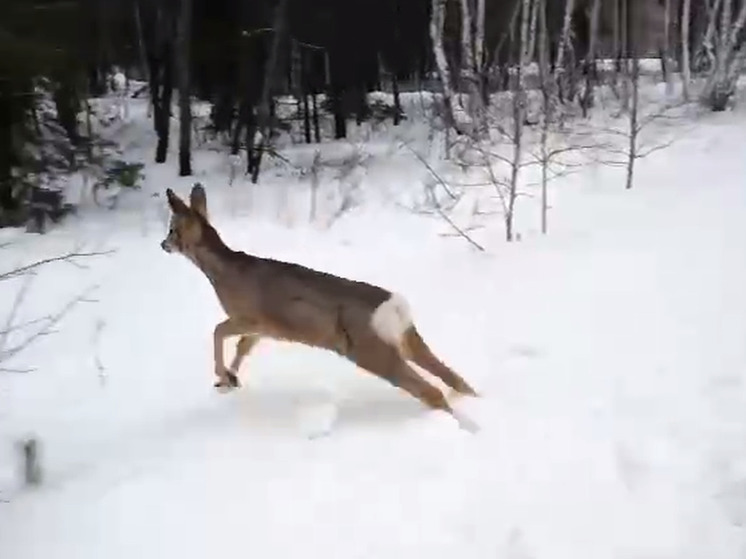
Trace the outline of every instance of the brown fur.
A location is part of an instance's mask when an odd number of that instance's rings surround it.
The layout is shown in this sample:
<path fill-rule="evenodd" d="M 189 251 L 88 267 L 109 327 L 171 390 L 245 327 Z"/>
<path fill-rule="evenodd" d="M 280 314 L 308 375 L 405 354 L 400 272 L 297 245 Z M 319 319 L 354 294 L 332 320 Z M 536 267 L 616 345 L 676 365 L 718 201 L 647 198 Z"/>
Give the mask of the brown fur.
<path fill-rule="evenodd" d="M 455 414 L 441 391 L 429 383 L 406 362 L 410 360 L 433 374 L 458 393 L 476 396 L 474 389 L 434 355 L 413 325 L 408 328 L 397 346 L 382 340 L 370 324 L 374 310 L 391 296 L 391 292 L 377 286 L 332 275 L 296 264 L 258 257 L 229 249 L 209 222 L 204 188 L 197 183 L 192 189 L 189 207 L 168 188 L 167 197 L 173 213 L 169 233 L 160 246 L 168 252 L 179 252 L 193 262 L 208 278 L 228 318 L 215 327 L 213 339 L 216 387 L 239 386 L 237 372 L 244 359 L 262 337 L 289 341 L 333 351 L 410 394 L 432 408 Z M 223 349 L 225 338 L 239 336 L 231 367 L 226 369 Z"/>

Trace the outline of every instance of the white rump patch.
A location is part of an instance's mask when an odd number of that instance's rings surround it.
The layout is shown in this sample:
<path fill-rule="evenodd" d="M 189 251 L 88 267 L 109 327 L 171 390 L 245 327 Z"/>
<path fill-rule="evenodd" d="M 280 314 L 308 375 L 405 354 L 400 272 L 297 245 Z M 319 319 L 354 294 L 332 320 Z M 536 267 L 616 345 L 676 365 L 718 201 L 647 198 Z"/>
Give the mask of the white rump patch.
<path fill-rule="evenodd" d="M 412 325 L 412 319 L 409 305 L 402 295 L 394 293 L 390 297 L 376 308 L 372 315 L 370 323 L 375 333 L 384 341 L 394 346 L 399 347 L 401 343 L 403 335 Z"/>

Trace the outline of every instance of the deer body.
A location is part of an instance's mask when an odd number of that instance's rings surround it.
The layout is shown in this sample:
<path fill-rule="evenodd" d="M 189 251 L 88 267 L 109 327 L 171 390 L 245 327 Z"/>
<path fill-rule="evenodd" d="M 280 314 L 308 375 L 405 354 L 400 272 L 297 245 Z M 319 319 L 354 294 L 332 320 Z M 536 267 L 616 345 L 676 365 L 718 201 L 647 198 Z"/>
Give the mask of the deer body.
<path fill-rule="evenodd" d="M 209 280 L 227 317 L 214 330 L 214 355 L 216 387 L 235 387 L 239 385 L 237 374 L 243 360 L 260 339 L 267 338 L 299 343 L 332 351 L 414 396 L 430 407 L 448 412 L 461 422 L 440 390 L 425 380 L 406 361 L 411 360 L 436 376 L 458 393 L 475 396 L 476 392 L 460 377 L 435 356 L 416 330 L 406 301 L 400 296 L 380 287 L 315 270 L 296 264 L 251 255 L 228 248 L 207 219 L 206 196 L 203 188 L 198 184 L 193 187 L 189 207 L 168 188 L 167 195 L 173 213 L 169 233 L 160 246 L 168 252 L 180 252 L 195 264 Z M 239 336 L 234 358 L 228 368 L 225 364 L 223 347 L 225 338 Z"/>

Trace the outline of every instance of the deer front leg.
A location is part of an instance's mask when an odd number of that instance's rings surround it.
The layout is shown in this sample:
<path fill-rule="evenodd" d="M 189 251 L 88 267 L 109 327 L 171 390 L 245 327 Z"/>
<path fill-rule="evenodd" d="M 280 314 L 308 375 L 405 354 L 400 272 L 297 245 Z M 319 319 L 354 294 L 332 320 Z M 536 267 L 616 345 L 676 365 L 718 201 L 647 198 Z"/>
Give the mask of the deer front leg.
<path fill-rule="evenodd" d="M 217 382 L 213 385 L 217 388 L 235 388 L 239 386 L 238 378 L 235 373 L 226 368 L 224 358 L 224 342 L 226 338 L 244 333 L 245 329 L 239 324 L 231 319 L 227 319 L 216 326 L 214 330 L 214 360 L 215 374 L 218 378 Z"/>
<path fill-rule="evenodd" d="M 259 335 L 251 334 L 247 334 L 241 336 L 236 344 L 236 348 L 234 357 L 228 370 L 235 375 L 237 375 L 242 362 L 251 351 L 260 339 Z"/>

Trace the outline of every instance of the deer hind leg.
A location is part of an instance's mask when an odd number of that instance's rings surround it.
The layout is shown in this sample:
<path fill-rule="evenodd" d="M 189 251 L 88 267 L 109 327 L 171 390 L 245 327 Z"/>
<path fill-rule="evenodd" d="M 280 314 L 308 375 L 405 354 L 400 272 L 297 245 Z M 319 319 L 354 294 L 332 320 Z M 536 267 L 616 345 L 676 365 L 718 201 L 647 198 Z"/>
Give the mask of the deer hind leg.
<path fill-rule="evenodd" d="M 248 334 L 240 337 L 236 345 L 235 354 L 228 371 L 229 376 L 232 375 L 237 378 L 238 373 L 241 365 L 246 356 L 250 353 L 260 339 L 259 335 L 252 334 Z"/>
<path fill-rule="evenodd" d="M 217 388 L 235 388 L 239 386 L 239 382 L 236 374 L 226 368 L 224 358 L 224 342 L 226 338 L 243 334 L 246 332 L 246 328 L 236 321 L 228 319 L 215 326 L 213 337 L 214 349 L 214 360 L 215 374 L 218 378 L 217 382 L 213 385 Z"/>
<path fill-rule="evenodd" d="M 466 380 L 441 361 L 431 350 L 414 326 L 410 326 L 404 335 L 402 342 L 402 349 L 405 357 L 412 360 L 418 365 L 440 379 L 457 393 L 470 396 L 478 396 L 477 392 L 466 382 Z"/>
<path fill-rule="evenodd" d="M 479 428 L 472 420 L 453 409 L 444 395 L 439 389 L 431 384 L 419 374 L 402 358 L 398 357 L 394 362 L 393 367 L 384 374 L 377 374 L 382 378 L 398 388 L 406 392 L 417 399 L 431 409 L 443 411 L 451 415 L 461 428 L 472 433 L 476 432 Z"/>
<path fill-rule="evenodd" d="M 436 357 L 416 330 L 411 317 L 411 312 L 407 303 L 400 295 L 394 294 L 376 308 L 371 317 L 370 326 L 379 339 L 397 348 L 404 359 L 410 359 L 440 379 L 447 385 L 460 394 L 477 395 L 476 391 L 459 375 L 452 370 Z"/>
<path fill-rule="evenodd" d="M 444 395 L 439 389 L 428 382 L 405 361 L 398 347 L 376 338 L 365 344 L 365 350 L 357 355 L 355 361 L 357 365 L 409 394 L 431 409 L 444 411 L 449 414 L 459 423 L 460 427 L 473 432 L 477 430 L 476 425 L 468 419 L 457 413 L 451 406 Z"/>
<path fill-rule="evenodd" d="M 365 351 L 358 355 L 355 361 L 358 366 L 372 373 L 396 387 L 401 389 L 419 400 L 431 409 L 442 410 L 450 413 L 454 412 L 440 390 L 426 381 L 412 368 L 407 363 L 401 356 L 396 347 L 380 340 L 372 340 L 366 346 Z"/>

